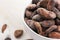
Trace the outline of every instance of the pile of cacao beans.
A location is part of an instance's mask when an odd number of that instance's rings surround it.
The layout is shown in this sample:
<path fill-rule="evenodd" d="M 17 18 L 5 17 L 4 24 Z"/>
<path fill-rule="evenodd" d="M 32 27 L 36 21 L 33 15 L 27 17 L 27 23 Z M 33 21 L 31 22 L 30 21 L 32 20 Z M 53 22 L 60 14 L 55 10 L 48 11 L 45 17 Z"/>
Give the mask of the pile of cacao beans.
<path fill-rule="evenodd" d="M 28 6 L 27 7 L 25 11 L 25 14 L 24 19 L 27 25 L 34 31 L 40 35 L 50 38 L 54 38 L 59 39 L 60 37 L 60 4 L 54 0 L 41 0 L 43 1 L 39 0 L 32 0 L 32 3 Z"/>

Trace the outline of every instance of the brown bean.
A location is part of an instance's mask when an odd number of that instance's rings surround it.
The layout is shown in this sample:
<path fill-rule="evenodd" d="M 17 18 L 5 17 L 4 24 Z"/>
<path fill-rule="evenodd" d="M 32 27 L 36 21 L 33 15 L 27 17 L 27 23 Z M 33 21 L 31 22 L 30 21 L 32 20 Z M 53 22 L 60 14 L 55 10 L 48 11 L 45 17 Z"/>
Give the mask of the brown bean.
<path fill-rule="evenodd" d="M 27 11 L 28 10 L 32 11 L 36 9 L 36 4 L 31 4 L 27 7 Z"/>
<path fill-rule="evenodd" d="M 33 12 L 27 10 L 26 9 L 25 14 L 27 18 L 32 18 L 32 16 L 31 16 Z"/>
<path fill-rule="evenodd" d="M 32 19 L 33 20 L 40 21 L 41 17 L 39 14 L 37 14 L 33 16 Z"/>
<path fill-rule="evenodd" d="M 31 20 L 27 20 L 27 22 L 26 22 L 29 27 L 33 30 L 36 31 L 34 24 L 35 21 Z"/>
<path fill-rule="evenodd" d="M 12 39 L 8 37 L 6 38 L 4 39 L 6 40 L 10 40 Z"/>
<path fill-rule="evenodd" d="M 47 9 L 51 11 L 52 9 L 55 5 L 55 1 L 53 0 L 49 0 L 47 5 Z"/>
<path fill-rule="evenodd" d="M 58 19 L 59 18 L 60 20 L 60 11 L 58 9 L 54 7 L 52 10 L 56 15 Z"/>
<path fill-rule="evenodd" d="M 2 32 L 3 34 L 6 29 L 7 27 L 7 24 L 4 24 L 2 27 Z"/>
<path fill-rule="evenodd" d="M 50 39 L 51 38 L 55 38 L 60 39 L 60 33 L 56 32 L 53 32 L 49 34 Z"/>
<path fill-rule="evenodd" d="M 23 30 L 17 30 L 14 32 L 14 36 L 17 38 L 21 37 L 23 34 Z"/>
<path fill-rule="evenodd" d="M 39 22 L 34 22 L 34 25 L 37 30 L 38 34 L 42 34 L 42 28 Z"/>
<path fill-rule="evenodd" d="M 47 5 L 49 0 L 44 0 L 40 2 L 40 7 L 47 8 Z"/>
<path fill-rule="evenodd" d="M 56 25 L 52 25 L 52 26 L 48 28 L 45 32 L 48 33 L 52 32 L 53 30 L 57 29 L 57 26 Z"/>
<path fill-rule="evenodd" d="M 39 23 L 43 26 L 41 27 L 51 27 L 49 26 L 55 25 L 55 21 L 53 20 L 45 20 Z"/>
<path fill-rule="evenodd" d="M 54 12 L 46 10 L 47 9 L 42 8 L 38 8 L 37 11 L 43 18 L 48 19 L 55 19 L 56 18 L 56 14 Z"/>

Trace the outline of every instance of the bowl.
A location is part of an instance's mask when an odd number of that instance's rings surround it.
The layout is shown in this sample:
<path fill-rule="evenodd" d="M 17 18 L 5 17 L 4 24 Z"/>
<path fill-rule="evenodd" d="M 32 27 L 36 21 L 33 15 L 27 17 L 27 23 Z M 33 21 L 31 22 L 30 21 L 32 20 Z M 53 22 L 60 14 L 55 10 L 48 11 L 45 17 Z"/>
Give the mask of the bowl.
<path fill-rule="evenodd" d="M 60 39 L 58 39 L 48 38 L 38 34 L 31 29 L 26 23 L 24 19 L 24 13 L 26 8 L 31 2 L 33 0 L 28 0 L 30 1 L 26 0 L 26 5 L 25 3 L 26 6 L 25 5 L 24 9 L 22 13 L 22 18 L 23 24 L 25 27 L 27 32 L 28 31 L 30 33 L 31 37 L 35 40 L 60 40 Z"/>

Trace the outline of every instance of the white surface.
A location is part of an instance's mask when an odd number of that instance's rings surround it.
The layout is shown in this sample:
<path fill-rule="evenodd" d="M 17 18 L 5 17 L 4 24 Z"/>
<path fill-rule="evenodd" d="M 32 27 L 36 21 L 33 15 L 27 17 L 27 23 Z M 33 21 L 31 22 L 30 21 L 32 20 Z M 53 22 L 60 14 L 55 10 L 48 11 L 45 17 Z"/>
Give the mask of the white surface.
<path fill-rule="evenodd" d="M 22 13 L 24 9 L 27 4 L 26 5 L 27 1 L 29 4 L 29 1 L 27 0 L 0 0 L 0 40 L 3 40 L 7 37 L 11 37 L 13 39 L 11 40 L 25 40 L 31 38 L 28 32 L 27 34 L 27 31 L 24 30 L 26 29 L 22 26 L 20 25 L 23 25 L 21 19 Z M 18 39 L 15 38 L 14 35 L 14 31 L 18 29 L 23 29 L 24 31 L 24 33 L 22 37 Z M 7 24 L 8 26 L 4 33 L 1 33 L 1 29 L 3 24 Z"/>

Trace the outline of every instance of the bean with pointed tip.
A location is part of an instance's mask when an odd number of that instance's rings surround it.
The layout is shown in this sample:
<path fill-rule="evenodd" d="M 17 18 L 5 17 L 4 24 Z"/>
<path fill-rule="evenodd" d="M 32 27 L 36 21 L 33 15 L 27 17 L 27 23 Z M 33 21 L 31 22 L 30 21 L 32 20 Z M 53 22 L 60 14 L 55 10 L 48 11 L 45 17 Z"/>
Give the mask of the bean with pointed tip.
<path fill-rule="evenodd" d="M 3 34 L 6 29 L 7 27 L 7 24 L 4 24 L 2 27 L 2 32 Z"/>
<path fill-rule="evenodd" d="M 38 34 L 42 34 L 42 28 L 39 22 L 34 22 L 34 25 L 37 30 Z"/>

